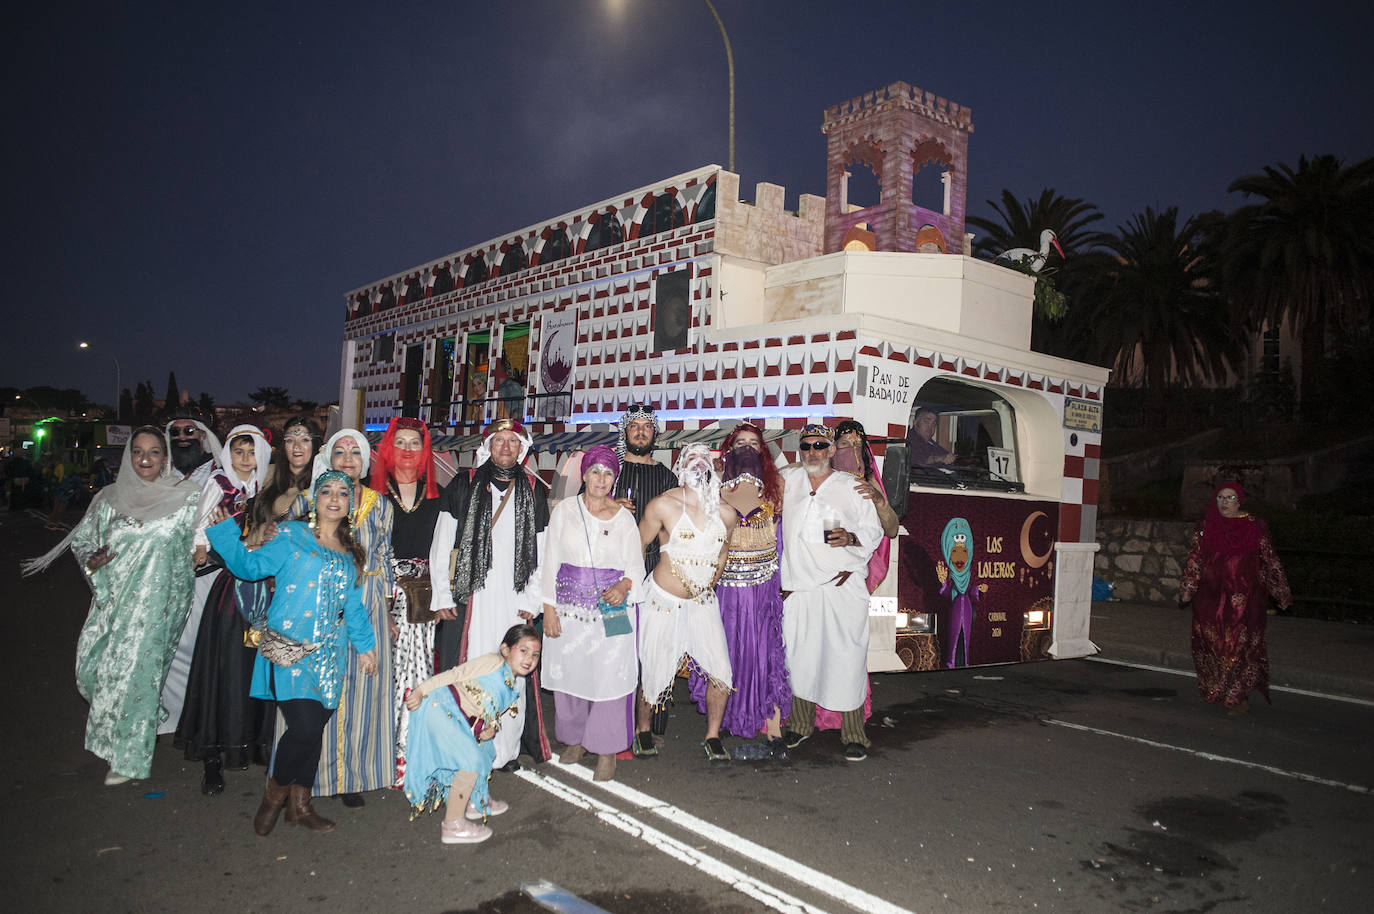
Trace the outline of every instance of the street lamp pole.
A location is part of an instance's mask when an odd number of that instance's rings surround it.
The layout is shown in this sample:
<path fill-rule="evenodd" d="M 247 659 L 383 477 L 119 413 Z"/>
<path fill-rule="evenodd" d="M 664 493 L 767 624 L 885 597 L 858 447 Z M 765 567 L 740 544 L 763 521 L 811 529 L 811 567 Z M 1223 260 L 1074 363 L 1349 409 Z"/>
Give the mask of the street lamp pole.
<path fill-rule="evenodd" d="M 121 387 L 121 369 L 119 361 L 113 353 L 109 353 L 112 359 L 116 370 L 116 393 L 114 402 L 117 423 L 121 417 L 120 413 Z M 83 341 L 78 344 L 78 349 L 87 350 L 91 349 L 91 345 L 87 341 Z"/>
<path fill-rule="evenodd" d="M 735 74 L 732 50 L 728 34 L 723 22 L 711 0 L 703 0 L 716 22 L 723 38 L 727 59 L 729 91 L 729 137 L 728 168 L 732 173 L 736 173 L 735 162 Z"/>

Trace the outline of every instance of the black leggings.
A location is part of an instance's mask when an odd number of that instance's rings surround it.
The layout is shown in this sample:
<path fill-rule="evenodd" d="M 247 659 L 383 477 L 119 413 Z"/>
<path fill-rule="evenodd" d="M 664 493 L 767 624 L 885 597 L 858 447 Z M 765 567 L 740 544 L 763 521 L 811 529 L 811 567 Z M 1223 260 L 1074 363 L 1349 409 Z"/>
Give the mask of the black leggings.
<path fill-rule="evenodd" d="M 286 729 L 278 741 L 272 775 L 277 784 L 284 786 L 292 784 L 313 788 L 322 748 L 322 733 L 335 711 L 312 699 L 292 699 L 276 703 L 285 721 Z"/>

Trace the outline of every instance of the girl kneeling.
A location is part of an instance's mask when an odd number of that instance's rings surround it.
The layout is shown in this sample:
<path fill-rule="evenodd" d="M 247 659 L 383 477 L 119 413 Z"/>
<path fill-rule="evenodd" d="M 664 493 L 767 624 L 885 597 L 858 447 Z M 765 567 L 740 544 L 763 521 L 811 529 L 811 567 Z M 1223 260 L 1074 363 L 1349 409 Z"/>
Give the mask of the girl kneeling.
<path fill-rule="evenodd" d="M 530 625 L 516 625 L 507 630 L 498 654 L 483 655 L 427 679 L 406 696 L 406 706 L 410 711 L 405 792 L 417 815 L 447 803 L 440 836 L 444 844 L 479 843 L 493 834 L 482 821 L 489 815 L 499 815 L 508 809 L 506 802 L 490 800 L 487 786 L 496 752 L 492 742 L 504 715 L 514 717 L 518 693 L 517 677 L 529 676 L 538 664 L 542 646 L 539 631 Z"/>

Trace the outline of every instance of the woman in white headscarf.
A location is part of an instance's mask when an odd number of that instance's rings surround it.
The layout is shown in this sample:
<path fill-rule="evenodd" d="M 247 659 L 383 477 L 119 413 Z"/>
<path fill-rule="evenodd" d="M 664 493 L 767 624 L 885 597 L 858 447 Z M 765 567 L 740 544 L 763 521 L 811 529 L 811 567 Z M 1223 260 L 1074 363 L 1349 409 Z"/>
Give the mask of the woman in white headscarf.
<path fill-rule="evenodd" d="M 200 491 L 194 484 L 171 477 L 166 440 L 159 429 L 146 426 L 135 430 L 126 446 L 117 480 L 100 491 L 70 535 L 46 554 L 23 564 L 26 576 L 45 569 L 68 547 L 76 557 L 93 592 L 91 608 L 78 640 L 76 669 L 78 689 L 90 704 L 84 746 L 110 765 L 104 781 L 110 786 L 149 776 L 160 711 L 159 696 L 192 600 L 192 546 L 193 522 Z"/>
<path fill-rule="evenodd" d="M 213 578 L 197 627 L 184 702 L 174 736 L 174 745 L 184 751 L 187 760 L 204 762 L 201 792 L 211 796 L 224 791 L 223 769 L 246 769 L 254 759 L 265 765 L 270 751 L 272 724 L 267 708 L 249 695 L 255 650 L 244 638 L 254 606 L 265 606 L 270 597 L 267 582 L 240 581 L 215 557 L 211 560 L 205 531 L 212 519 L 226 514 L 244 528 L 246 503 L 259 493 L 270 469 L 271 447 L 260 428 L 247 424 L 232 428 L 217 458 L 217 467 L 202 488 L 194 534 L 196 564 Z"/>

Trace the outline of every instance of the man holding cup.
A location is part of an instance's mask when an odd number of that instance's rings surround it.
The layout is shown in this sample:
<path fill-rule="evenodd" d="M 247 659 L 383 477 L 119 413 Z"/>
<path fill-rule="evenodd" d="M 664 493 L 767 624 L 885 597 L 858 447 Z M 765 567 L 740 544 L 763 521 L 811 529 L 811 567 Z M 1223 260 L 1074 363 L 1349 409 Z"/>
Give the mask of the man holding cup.
<path fill-rule="evenodd" d="M 884 535 L 873 503 L 856 492 L 851 475 L 832 471 L 833 432 L 823 424 L 808 424 L 800 431 L 800 465 L 783 469 L 784 491 L 782 519 L 783 550 L 780 562 L 784 607 L 783 632 L 793 702 L 783 739 L 788 748 L 795 748 L 814 733 L 815 705 L 842 711 L 841 740 L 847 761 L 863 761 L 870 743 L 864 729 L 863 704 L 866 693 L 869 626 L 869 595 L 865 583 L 868 559 Z"/>

